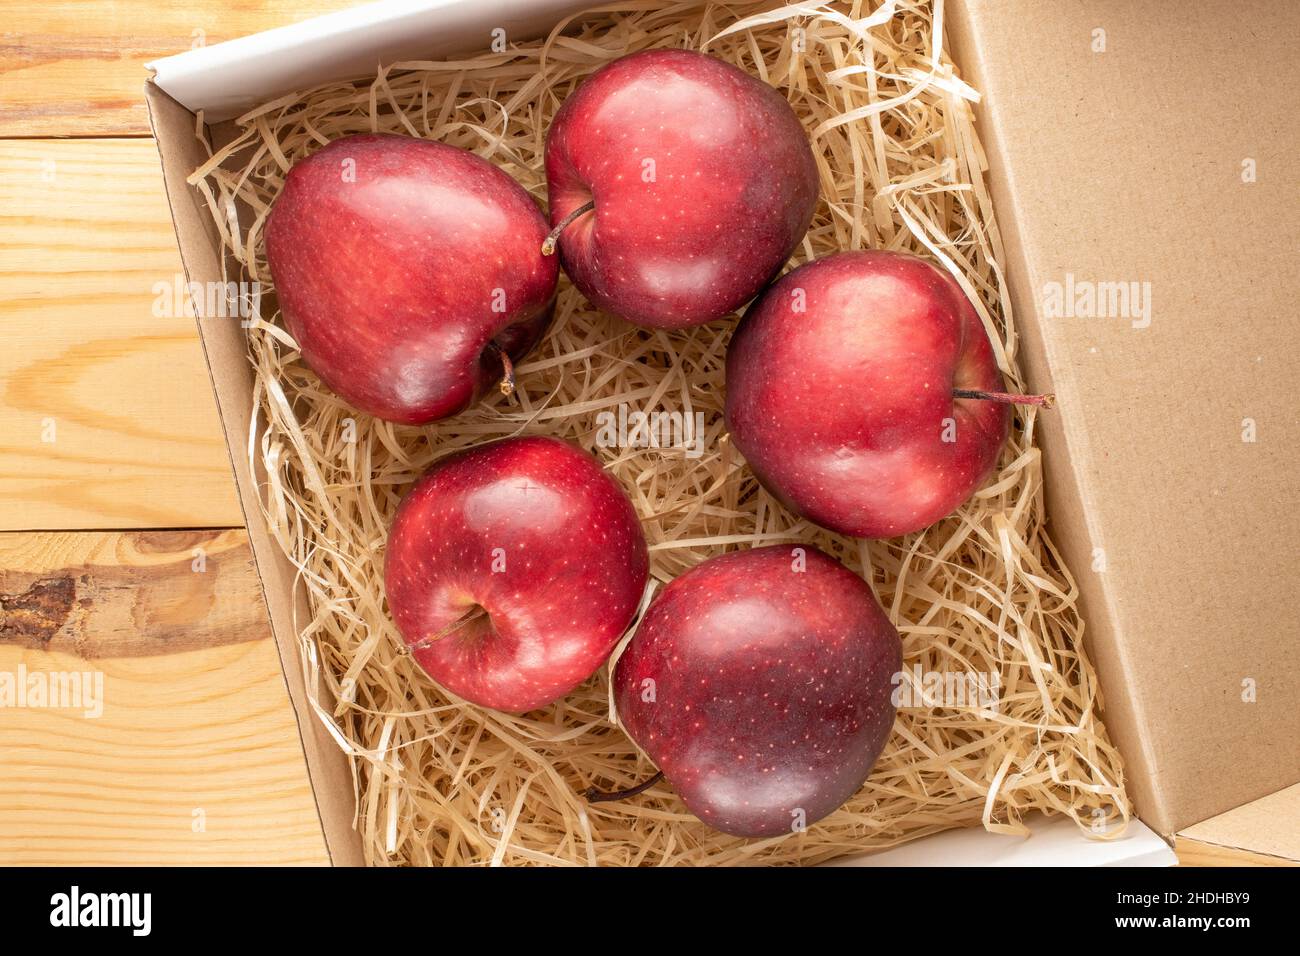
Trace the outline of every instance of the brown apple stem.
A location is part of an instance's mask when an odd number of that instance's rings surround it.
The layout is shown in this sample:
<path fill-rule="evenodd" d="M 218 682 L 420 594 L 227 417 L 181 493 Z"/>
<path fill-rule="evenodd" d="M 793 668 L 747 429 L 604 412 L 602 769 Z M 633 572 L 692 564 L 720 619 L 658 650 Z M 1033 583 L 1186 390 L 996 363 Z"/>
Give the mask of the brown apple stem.
<path fill-rule="evenodd" d="M 602 791 L 595 787 L 590 787 L 585 791 L 584 796 L 589 803 L 607 802 L 621 800 L 635 796 L 645 791 L 663 779 L 663 772 L 659 771 L 642 783 L 630 788 L 614 791 Z"/>
<path fill-rule="evenodd" d="M 475 604 L 447 627 L 427 636 L 408 646 L 408 651 L 418 650 L 446 637 L 475 620 L 487 614 L 486 609 L 480 605 Z"/>
<path fill-rule="evenodd" d="M 503 369 L 503 377 L 499 384 L 500 391 L 505 396 L 509 397 L 515 392 L 515 377 L 513 364 L 506 350 L 497 346 Z"/>
<path fill-rule="evenodd" d="M 1034 405 L 1052 409 L 1055 403 L 1055 394 L 1028 395 L 968 389 L 955 389 L 952 390 L 954 397 L 960 398 L 986 400 L 1009 404 Z"/>
<path fill-rule="evenodd" d="M 562 219 L 551 231 L 545 239 L 541 247 L 542 256 L 549 256 L 555 253 L 560 234 L 575 220 L 586 213 L 592 211 L 595 205 L 593 199 L 573 210 Z"/>

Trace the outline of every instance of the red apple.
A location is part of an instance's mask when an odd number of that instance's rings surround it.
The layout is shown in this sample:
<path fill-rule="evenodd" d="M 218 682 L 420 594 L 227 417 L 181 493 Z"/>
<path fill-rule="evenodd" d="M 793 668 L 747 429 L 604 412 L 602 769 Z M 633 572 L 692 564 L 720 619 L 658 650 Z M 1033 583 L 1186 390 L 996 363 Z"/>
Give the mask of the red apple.
<path fill-rule="evenodd" d="M 831 530 L 856 537 L 885 538 L 924 529 L 959 507 L 992 472 L 1009 431 L 1009 402 L 1049 405 L 1052 397 L 1007 395 L 983 324 L 967 297 L 948 274 L 920 258 L 896 252 L 844 252 L 811 262 L 784 276 L 749 308 L 730 344 L 727 356 L 725 416 L 732 439 L 764 486 L 795 512 Z"/>
<path fill-rule="evenodd" d="M 892 681 L 901 668 L 901 641 L 865 582 L 823 553 L 810 547 L 772 546 L 714 557 L 675 579 L 654 599 L 615 668 L 613 683 L 618 716 L 631 737 L 657 765 L 691 811 L 717 829 L 739 836 L 760 837 L 792 832 L 831 813 L 860 788 L 886 743 L 893 723 Z"/>
<path fill-rule="evenodd" d="M 549 437 L 517 437 L 479 446 L 439 460 L 401 502 L 387 544 L 385 583 L 390 613 L 417 661 L 432 678 L 465 700 L 502 711 L 522 712 L 541 707 L 565 695 L 600 667 L 631 621 L 643 593 L 648 573 L 648 554 L 638 517 L 620 486 L 584 450 Z"/>
<path fill-rule="evenodd" d="M 550 319 L 557 276 L 555 263 L 538 252 L 548 228 L 535 201 L 508 175 L 470 152 L 435 142 L 394 135 L 354 135 L 334 141 L 292 167 L 270 213 L 266 231 L 267 257 L 285 323 L 306 362 L 331 389 L 360 410 L 394 422 L 420 424 L 447 417 L 466 408 L 496 381 L 507 391 L 513 384 L 513 365 L 539 340 Z"/>
<path fill-rule="evenodd" d="M 782 267 L 808 228 L 818 196 L 818 174 L 807 136 L 789 104 L 776 90 L 733 66 L 695 51 L 660 49 L 625 56 L 594 73 L 565 101 L 548 131 L 545 154 L 551 216 L 564 269 L 578 289 L 596 306 L 640 325 L 667 328 L 691 326 L 727 315 L 753 297 Z"/>

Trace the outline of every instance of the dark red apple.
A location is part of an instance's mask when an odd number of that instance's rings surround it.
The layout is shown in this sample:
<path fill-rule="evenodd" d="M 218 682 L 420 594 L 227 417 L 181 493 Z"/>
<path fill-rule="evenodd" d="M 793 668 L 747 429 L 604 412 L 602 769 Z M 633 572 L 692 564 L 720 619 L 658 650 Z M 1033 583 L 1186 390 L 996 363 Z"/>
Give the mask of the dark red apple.
<path fill-rule="evenodd" d="M 638 517 L 620 486 L 584 451 L 559 439 L 521 436 L 486 444 L 442 459 L 413 487 L 400 505 L 388 539 L 384 581 L 391 615 L 419 665 L 440 684 L 468 701 L 503 711 L 524 712 L 554 702 L 590 676 L 605 660 L 630 623 L 645 589 L 649 557 Z"/>
<path fill-rule="evenodd" d="M 923 529 L 960 507 L 992 472 L 1009 431 L 1009 402 L 1049 405 L 1052 397 L 1007 395 L 983 323 L 958 283 L 926 260 L 905 254 L 875 251 L 838 253 L 804 265 L 778 280 L 749 308 L 730 344 L 727 356 L 725 416 L 732 439 L 764 486 L 794 511 L 831 530 L 856 537 L 885 538 Z"/>
<path fill-rule="evenodd" d="M 624 56 L 593 73 L 563 104 L 548 131 L 545 154 L 551 216 L 564 269 L 579 290 L 598 307 L 640 325 L 668 328 L 691 326 L 727 315 L 753 297 L 782 267 L 808 228 L 818 196 L 818 174 L 807 136 L 787 101 L 773 88 L 733 66 L 695 51 L 660 49 Z"/>
<path fill-rule="evenodd" d="M 893 725 L 892 681 L 901 668 L 901 641 L 865 582 L 828 556 L 811 547 L 773 546 L 727 554 L 704 562 L 672 581 L 653 601 L 615 667 L 613 682 L 618 717 L 631 737 L 657 765 L 690 810 L 717 830 L 755 838 L 793 832 L 831 813 L 860 788 L 885 745 Z"/>
<path fill-rule="evenodd" d="M 336 140 L 293 166 L 272 208 L 266 229 L 267 258 L 285 323 L 301 349 L 304 360 L 330 388 L 358 409 L 391 421 L 419 425 L 463 411 L 496 381 L 507 391 L 513 384 L 513 366 L 540 338 L 550 319 L 558 273 L 554 262 L 538 252 L 548 228 L 536 203 L 509 175 L 470 152 L 435 142 L 394 135 L 355 135 Z"/>

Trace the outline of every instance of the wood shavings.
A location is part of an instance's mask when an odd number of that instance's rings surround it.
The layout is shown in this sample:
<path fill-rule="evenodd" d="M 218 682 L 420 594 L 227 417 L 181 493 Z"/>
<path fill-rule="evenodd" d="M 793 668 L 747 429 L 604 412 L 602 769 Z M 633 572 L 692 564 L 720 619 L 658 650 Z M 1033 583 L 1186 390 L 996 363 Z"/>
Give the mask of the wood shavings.
<path fill-rule="evenodd" d="M 563 278 L 554 323 L 544 342 L 518 366 L 515 396 L 492 396 L 458 417 L 423 428 L 392 425 L 355 412 L 318 383 L 271 312 L 247 330 L 263 432 L 250 432 L 250 450 L 266 466 L 266 515 L 277 541 L 298 567 L 312 615 L 298 624 L 308 687 L 321 678 L 333 697 L 313 704 L 353 763 L 363 855 L 373 864 L 737 865 L 815 863 L 965 825 L 1023 834 L 1022 816 L 1033 810 L 1069 815 L 1090 836 L 1114 837 L 1129 818 L 1121 761 L 1099 721 L 1097 677 L 1082 651 L 1077 588 L 1047 535 L 1034 408 L 1020 408 L 997 475 L 959 512 L 924 532 L 896 540 L 859 543 L 795 519 L 760 487 L 724 434 L 724 350 L 735 320 L 671 333 L 637 329 L 594 311 Z M 437 457 L 480 442 L 523 432 L 555 434 L 592 450 L 624 485 L 641 515 L 658 584 L 723 550 L 782 541 L 814 543 L 866 577 L 901 632 L 906 671 L 997 675 L 998 705 L 905 706 L 869 783 L 842 808 L 801 834 L 751 842 L 719 834 L 692 817 L 664 782 L 632 801 L 587 806 L 580 795 L 587 786 L 630 787 L 654 770 L 611 719 L 606 671 L 551 708 L 517 717 L 466 706 L 432 684 L 411 660 L 386 614 L 381 577 L 386 529 L 402 493 Z M 237 120 L 239 133 L 189 178 L 206 198 L 233 272 L 262 284 L 264 309 L 275 302 L 261 232 L 290 164 L 339 136 L 376 130 L 427 137 L 474 151 L 498 164 L 544 204 L 543 144 L 550 118 L 583 77 L 617 56 L 652 47 L 700 48 L 771 82 L 785 93 L 811 136 L 822 183 L 818 214 L 790 266 L 843 249 L 878 248 L 916 252 L 949 269 L 976 303 L 1011 389 L 1021 390 L 1015 330 L 970 102 L 979 97 L 956 73 L 941 43 L 941 6 L 919 0 L 878 3 L 709 3 L 626 0 L 567 20 L 548 38 L 457 61 L 396 63 L 371 82 L 339 83 L 278 98 Z M 702 455 L 690 458 L 681 449 L 596 447 L 599 417 L 623 403 L 639 411 L 686 411 L 703 414 Z M 232 200 L 244 211 L 238 220 L 224 213 Z"/>

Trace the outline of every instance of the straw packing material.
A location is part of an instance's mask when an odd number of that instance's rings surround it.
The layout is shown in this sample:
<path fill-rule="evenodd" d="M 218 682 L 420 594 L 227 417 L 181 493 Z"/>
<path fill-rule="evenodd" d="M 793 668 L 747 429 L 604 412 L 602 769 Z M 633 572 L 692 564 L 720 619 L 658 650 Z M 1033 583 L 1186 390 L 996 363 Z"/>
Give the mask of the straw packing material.
<path fill-rule="evenodd" d="M 959 512 L 921 533 L 889 541 L 858 541 L 831 534 L 793 516 L 761 488 L 729 442 L 722 416 L 725 350 L 734 319 L 672 333 L 639 329 L 597 312 L 562 278 L 555 320 L 544 342 L 519 366 L 514 397 L 494 395 L 457 417 L 425 427 L 398 426 L 363 415 L 342 403 L 304 366 L 267 293 L 247 335 L 256 379 L 249 452 L 265 465 L 265 516 L 308 593 L 310 616 L 297 624 L 308 685 L 329 690 L 312 705 L 351 759 L 364 855 L 373 864 L 810 864 L 964 825 L 1022 834 L 1027 811 L 1069 815 L 1090 836 L 1113 838 L 1130 818 L 1121 762 L 1100 721 L 1097 678 L 1083 651 L 1076 587 L 1046 531 L 1035 407 L 1021 407 L 996 474 Z M 432 683 L 411 659 L 386 613 L 381 570 L 387 528 L 403 491 L 438 457 L 482 442 L 520 433 L 554 434 L 591 450 L 630 493 L 650 542 L 653 587 L 722 551 L 780 542 L 815 544 L 867 578 L 903 637 L 904 663 L 895 731 L 866 786 L 838 812 L 790 837 L 747 841 L 715 832 L 689 815 L 666 782 L 627 802 L 586 805 L 582 790 L 631 786 L 655 771 L 611 719 L 606 670 L 555 706 L 522 716 L 490 712 L 458 701 Z M 979 94 L 962 81 L 943 48 L 942 0 L 788 4 L 622 1 L 563 21 L 548 37 L 453 61 L 395 63 L 367 82 L 333 84 L 280 97 L 236 120 L 234 137 L 190 177 L 206 198 L 233 271 L 273 293 L 262 240 L 266 217 L 292 163 L 338 137 L 374 130 L 430 138 L 473 151 L 504 169 L 544 204 L 543 145 L 550 118 L 586 75 L 621 55 L 658 46 L 698 49 L 737 65 L 783 91 L 810 135 L 821 178 L 818 213 L 789 266 L 844 249 L 887 248 L 928 256 L 954 275 L 976 305 L 1011 389 L 1021 390 L 1014 319 L 1002 271 L 1003 248 L 982 174 L 985 163 L 970 111 Z M 664 412 L 675 430 L 658 442 L 609 442 L 621 414 Z"/>

